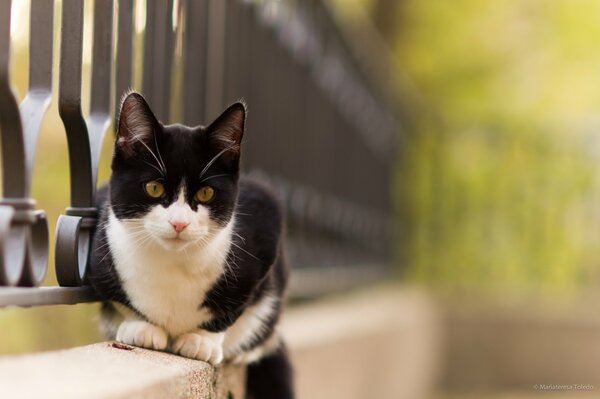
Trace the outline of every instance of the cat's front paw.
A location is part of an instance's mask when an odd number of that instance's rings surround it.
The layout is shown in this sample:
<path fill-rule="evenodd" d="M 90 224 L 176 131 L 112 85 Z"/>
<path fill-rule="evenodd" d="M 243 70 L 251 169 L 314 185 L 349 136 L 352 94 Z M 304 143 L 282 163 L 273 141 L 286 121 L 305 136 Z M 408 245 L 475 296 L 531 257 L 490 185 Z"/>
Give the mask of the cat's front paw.
<path fill-rule="evenodd" d="M 162 350 L 166 349 L 168 341 L 168 335 L 163 329 L 148 322 L 135 320 L 126 320 L 121 323 L 116 334 L 116 340 L 123 343 L 140 347 L 158 350 Z"/>
<path fill-rule="evenodd" d="M 176 339 L 172 346 L 173 352 L 189 358 L 205 361 L 210 363 L 213 365 L 217 365 L 223 361 L 223 349 L 222 345 L 223 341 L 223 334 L 203 333 L 192 332 L 190 333 L 183 334 Z"/>

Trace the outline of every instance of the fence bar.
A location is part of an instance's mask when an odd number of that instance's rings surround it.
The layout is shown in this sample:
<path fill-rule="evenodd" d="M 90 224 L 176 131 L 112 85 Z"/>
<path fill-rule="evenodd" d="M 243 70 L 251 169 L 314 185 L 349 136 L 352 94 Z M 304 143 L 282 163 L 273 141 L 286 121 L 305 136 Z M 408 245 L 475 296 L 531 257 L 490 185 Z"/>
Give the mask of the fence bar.
<path fill-rule="evenodd" d="M 54 0 L 49 1 L 33 1 L 31 5 L 30 26 L 30 36 L 29 47 L 30 51 L 29 74 L 29 87 L 28 92 L 20 107 L 21 116 L 24 124 L 27 173 L 26 190 L 28 196 L 31 186 L 31 178 L 33 173 L 36 147 L 43 117 L 51 103 L 52 85 L 53 25 L 54 21 Z"/>
<path fill-rule="evenodd" d="M 133 25 L 133 0 L 120 0 L 118 3 L 118 25 L 117 32 L 116 51 L 115 92 L 116 98 L 114 112 L 115 119 L 114 126 L 116 131 L 118 124 L 118 117 L 120 109 L 120 98 L 123 94 L 132 84 L 132 74 L 133 42 L 134 38 Z"/>
<path fill-rule="evenodd" d="M 220 113 L 224 105 L 223 91 L 224 67 L 224 50 L 226 30 L 225 28 L 226 18 L 227 1 L 210 1 L 208 5 L 208 19 L 207 23 L 208 29 L 208 37 L 206 67 L 206 96 L 205 104 L 206 108 L 205 115 L 208 121 L 217 117 Z"/>
<path fill-rule="evenodd" d="M 3 166 L 2 170 L 3 192 L 4 197 L 19 198 L 26 196 L 26 183 L 28 179 L 26 172 L 26 163 L 24 138 L 17 100 L 11 89 L 9 77 L 10 57 L 11 0 L 0 0 L 0 128 L 2 132 L 2 158 Z"/>
<path fill-rule="evenodd" d="M 94 23 L 91 89 L 90 115 L 87 121 L 90 137 L 90 147 L 92 155 L 92 183 L 96 186 L 99 160 L 103 139 L 111 121 L 111 103 L 112 97 L 113 37 L 113 21 L 114 5 L 113 0 L 94 1 Z"/>
<path fill-rule="evenodd" d="M 184 4 L 184 12 L 185 16 L 184 25 L 183 50 L 183 123 L 193 126 L 205 123 L 205 98 L 206 76 L 207 34 L 208 0 L 187 0 Z"/>
<path fill-rule="evenodd" d="M 83 38 L 83 20 L 84 0 L 64 0 L 62 4 L 59 79 L 59 113 L 63 121 L 68 140 L 71 187 L 71 207 L 90 207 L 93 203 L 93 193 L 91 155 L 89 151 L 89 138 L 86 125 L 82 111 L 81 93 Z"/>
<path fill-rule="evenodd" d="M 27 170 L 26 195 L 30 195 L 36 150 L 42 121 L 51 102 L 52 88 L 52 62 L 53 44 L 54 0 L 40 2 L 32 2 L 30 13 L 30 27 L 29 49 L 30 53 L 29 72 L 29 87 L 25 98 L 19 107 L 24 130 L 26 163 Z M 49 239 L 46 215 L 44 211 L 39 210 L 33 212 L 35 219 L 28 232 L 25 266 L 19 284 L 23 286 L 36 286 L 42 283 L 47 271 Z"/>
<path fill-rule="evenodd" d="M 159 120 L 165 123 L 169 122 L 171 79 L 174 43 L 174 34 L 172 21 L 173 9 L 173 0 L 148 0 L 146 4 L 146 30 L 144 42 L 144 59 L 142 91 Z"/>
<path fill-rule="evenodd" d="M 99 299 L 91 287 L 50 287 L 28 288 L 10 288 L 0 287 L 0 307 L 15 306 L 27 307 L 31 306 L 73 304 L 88 302 L 93 302 Z"/>
<path fill-rule="evenodd" d="M 9 81 L 10 31 L 11 1 L 3 0 L 0 4 L 0 130 L 2 135 L 3 188 L 5 198 L 0 202 L 1 217 L 0 230 L 0 285 L 13 285 L 34 286 L 40 284 L 47 270 L 48 232 L 46 217 L 44 211 L 34 211 L 35 201 L 29 198 L 34 157 L 41 121 L 50 102 L 51 88 L 51 75 L 45 76 L 51 71 L 53 19 L 53 2 L 49 1 L 42 4 L 32 4 L 30 18 L 30 83 L 26 98 L 19 109 Z"/>
<path fill-rule="evenodd" d="M 103 138 L 111 119 L 110 113 L 111 105 L 113 15 L 114 7 L 112 0 L 94 1 L 94 26 L 90 115 L 86 122 L 83 118 L 81 108 L 81 67 L 83 24 L 83 2 L 79 0 L 63 3 L 59 105 L 59 110 L 67 131 L 71 177 L 71 190 L 72 206 L 66 210 L 66 215 L 60 215 L 57 225 L 55 256 L 57 279 L 61 286 L 78 286 L 84 284 L 90 244 L 91 232 L 96 223 L 97 210 L 94 201 L 99 157 Z M 65 70 L 73 72 L 78 78 L 75 84 Z"/>

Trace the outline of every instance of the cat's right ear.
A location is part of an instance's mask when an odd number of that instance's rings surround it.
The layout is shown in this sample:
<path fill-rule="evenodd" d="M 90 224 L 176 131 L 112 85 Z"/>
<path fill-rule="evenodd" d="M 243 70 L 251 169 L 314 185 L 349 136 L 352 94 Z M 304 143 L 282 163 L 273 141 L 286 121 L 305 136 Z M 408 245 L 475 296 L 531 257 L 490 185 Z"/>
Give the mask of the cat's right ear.
<path fill-rule="evenodd" d="M 129 157 L 146 148 L 151 148 L 155 146 L 155 135 L 160 130 L 160 125 L 146 101 L 141 95 L 135 92 L 130 92 L 124 96 L 121 105 L 117 133 L 117 137 L 115 147 L 125 155 Z"/>

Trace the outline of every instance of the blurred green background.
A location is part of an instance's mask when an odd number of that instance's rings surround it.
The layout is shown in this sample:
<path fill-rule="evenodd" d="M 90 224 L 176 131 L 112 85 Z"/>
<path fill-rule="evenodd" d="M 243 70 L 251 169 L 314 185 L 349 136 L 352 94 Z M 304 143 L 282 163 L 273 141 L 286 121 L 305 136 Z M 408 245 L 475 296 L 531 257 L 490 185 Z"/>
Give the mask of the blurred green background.
<path fill-rule="evenodd" d="M 600 3 L 592 1 L 551 1 L 521 0 L 430 2 L 432 1 L 399 1 L 399 26 L 395 43 L 397 68 L 408 75 L 422 97 L 415 128 L 399 160 L 398 176 L 395 188 L 400 221 L 406 221 L 408 229 L 402 240 L 404 261 L 409 267 L 409 275 L 417 280 L 458 289 L 502 293 L 520 290 L 549 294 L 572 293 L 598 285 L 600 215 L 598 206 L 600 142 L 598 138 L 600 99 L 600 52 L 598 47 Z"/>
<path fill-rule="evenodd" d="M 598 286 L 599 276 L 600 188 L 599 160 L 600 96 L 600 2 L 589 0 L 456 0 L 451 2 L 414 0 L 337 0 L 331 2 L 350 31 L 368 30 L 382 39 L 390 51 L 393 73 L 386 78 L 400 99 L 405 127 L 398 156 L 395 182 L 390 191 L 394 199 L 397 226 L 396 261 L 403 280 L 445 292 L 462 295 L 495 295 L 576 296 Z M 98 340 L 94 322 L 98 304 L 28 309 L 7 309 L 0 312 L 0 354 L 78 345 Z M 69 196 L 66 140 L 55 98 L 44 122 L 37 159 L 33 195 L 53 222 L 67 205 Z M 28 1 L 20 0 L 13 7 L 13 55 L 12 76 L 15 91 L 22 100 L 27 86 Z M 110 133 L 106 142 L 100 179 L 108 177 L 111 146 Z M 91 30 L 87 24 L 84 81 L 89 82 Z M 61 4 L 57 1 L 55 16 L 58 25 Z M 47 284 L 56 284 L 50 269 Z M 91 6 L 86 4 L 86 18 L 91 18 Z M 89 83 L 84 88 L 84 98 L 88 98 Z"/>
<path fill-rule="evenodd" d="M 455 293 L 573 295 L 597 286 L 600 258 L 598 247 L 600 228 L 599 188 L 600 126 L 600 46 L 599 1 L 483 0 L 431 1 L 409 0 L 338 0 L 336 4 L 350 23 L 367 25 L 369 16 L 391 49 L 394 67 L 390 83 L 399 88 L 406 114 L 406 138 L 399 153 L 396 180 L 393 190 L 398 222 L 398 262 L 405 268 L 408 279 Z"/>

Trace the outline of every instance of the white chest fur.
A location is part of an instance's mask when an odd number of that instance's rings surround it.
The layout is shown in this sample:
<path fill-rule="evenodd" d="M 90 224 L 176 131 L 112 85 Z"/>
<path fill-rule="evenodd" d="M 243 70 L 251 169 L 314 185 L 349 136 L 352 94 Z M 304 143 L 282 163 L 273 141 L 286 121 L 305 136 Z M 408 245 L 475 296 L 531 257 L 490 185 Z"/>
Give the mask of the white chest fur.
<path fill-rule="evenodd" d="M 211 242 L 201 247 L 194 245 L 181 251 L 169 251 L 158 245 L 146 242 L 140 236 L 139 230 L 133 229 L 117 219 L 111 211 L 107 227 L 107 235 L 116 268 L 122 281 L 123 287 L 134 307 L 143 313 L 153 323 L 162 327 L 173 337 L 195 329 L 211 317 L 206 310 L 200 308 L 206 294 L 223 272 L 228 251 L 231 244 L 231 235 L 233 220 L 215 236 Z"/>

